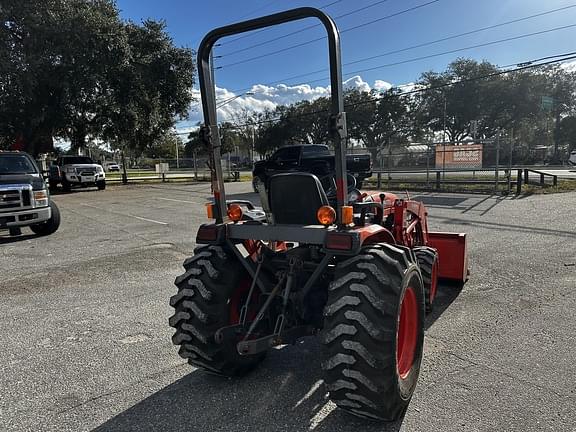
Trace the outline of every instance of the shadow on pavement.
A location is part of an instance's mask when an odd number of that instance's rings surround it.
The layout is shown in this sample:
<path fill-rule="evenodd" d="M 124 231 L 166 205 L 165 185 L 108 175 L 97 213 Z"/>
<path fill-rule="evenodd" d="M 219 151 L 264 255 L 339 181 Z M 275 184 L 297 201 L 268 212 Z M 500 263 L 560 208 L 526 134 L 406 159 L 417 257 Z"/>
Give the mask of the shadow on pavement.
<path fill-rule="evenodd" d="M 438 285 L 437 291 L 432 310 L 426 317 L 425 324 L 425 330 L 429 329 L 444 312 L 456 299 L 460 294 L 465 285 L 461 283 L 456 283 L 440 281 Z"/>
<path fill-rule="evenodd" d="M 258 431 L 273 432 L 277 431 L 356 432 L 398 432 L 404 419 L 391 423 L 379 423 L 357 418 L 337 408 L 327 400 L 327 392 L 322 382 L 320 342 L 317 338 L 305 338 L 295 346 L 286 346 L 279 350 L 272 349 L 264 363 L 248 376 L 236 379 L 227 379 L 196 370 L 114 417 L 94 430 L 98 432 L 155 430 L 186 431 Z M 435 322 L 460 294 L 462 286 L 440 284 L 434 311 L 427 316 L 425 326 L 427 330 Z"/>
<path fill-rule="evenodd" d="M 95 186 L 93 187 L 78 188 L 74 187 L 69 191 L 64 191 L 63 189 L 59 188 L 54 190 L 50 190 L 50 195 L 54 196 L 65 195 L 69 195 L 78 193 L 97 192 L 101 192 Z"/>
<path fill-rule="evenodd" d="M 35 234 L 24 234 L 16 236 L 10 236 L 7 230 L 6 232 L 0 230 L 0 245 L 3 244 L 7 244 L 19 242 L 33 239 L 39 237 Z"/>
<path fill-rule="evenodd" d="M 572 231 L 556 230 L 532 226 L 505 224 L 486 221 L 482 221 L 465 219 L 430 216 L 429 219 L 436 220 L 455 225 L 470 226 L 477 226 L 484 229 L 508 232 L 517 232 L 535 234 L 533 233 L 551 236 L 564 237 L 572 237 L 576 238 L 576 232 Z"/>
<path fill-rule="evenodd" d="M 361 431 L 370 432 L 399 431 L 402 421 L 391 423 L 377 423 L 357 418 L 339 409 L 335 409 L 333 404 L 328 402 L 326 391 L 321 381 L 320 356 L 320 346 L 317 338 L 306 338 L 295 346 L 287 346 L 280 350 L 272 350 L 263 364 L 248 376 L 238 379 L 228 379 L 211 375 L 201 371 L 195 371 L 173 383 L 99 426 L 95 431 L 140 431 L 144 430 L 169 431 L 259 431 L 272 432 L 277 431 L 356 432 Z"/>

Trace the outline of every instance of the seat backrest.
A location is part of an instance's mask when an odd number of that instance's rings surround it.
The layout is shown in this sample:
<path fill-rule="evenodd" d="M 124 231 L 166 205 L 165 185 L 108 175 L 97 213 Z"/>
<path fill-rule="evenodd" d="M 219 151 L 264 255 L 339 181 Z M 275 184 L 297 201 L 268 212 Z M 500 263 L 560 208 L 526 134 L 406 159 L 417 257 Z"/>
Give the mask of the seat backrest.
<path fill-rule="evenodd" d="M 268 193 L 270 209 L 273 215 L 275 223 L 280 224 L 311 225 L 318 225 L 317 212 L 320 207 L 324 205 L 328 205 L 328 200 L 320 182 L 315 175 L 308 173 L 301 173 L 290 173 L 278 174 L 271 177 L 269 183 Z"/>

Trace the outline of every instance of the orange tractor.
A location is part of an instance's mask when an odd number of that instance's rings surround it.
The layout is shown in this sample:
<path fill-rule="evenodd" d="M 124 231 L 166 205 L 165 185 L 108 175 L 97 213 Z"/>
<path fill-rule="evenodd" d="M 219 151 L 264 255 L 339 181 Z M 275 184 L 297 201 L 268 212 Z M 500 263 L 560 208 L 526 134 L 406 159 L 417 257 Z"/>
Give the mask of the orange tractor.
<path fill-rule="evenodd" d="M 203 40 L 198 51 L 199 76 L 204 116 L 202 136 L 211 153 L 212 184 L 214 199 L 207 207 L 212 222 L 201 225 L 197 233 L 195 254 L 184 262 L 185 273 L 176 279 L 177 293 L 169 301 L 175 312 L 168 322 L 176 330 L 173 341 L 190 364 L 221 375 L 234 376 L 245 374 L 261 362 L 272 346 L 295 343 L 298 338 L 319 334 L 323 348 L 322 360 L 323 378 L 333 403 L 353 414 L 370 419 L 395 420 L 404 414 L 415 388 L 422 360 L 425 312 L 433 306 L 439 277 L 463 282 L 467 279 L 466 234 L 429 232 L 424 204 L 384 192 L 363 193 L 356 189 L 354 180 L 346 175 L 346 119 L 343 106 L 339 33 L 333 20 L 315 8 L 300 8 L 212 30 Z M 262 210 L 248 201 L 227 200 L 224 190 L 213 78 L 210 72 L 210 53 L 219 38 L 310 17 L 318 18 L 328 32 L 331 78 L 331 114 L 329 127 L 336 158 L 334 175 L 319 179 L 310 173 L 285 173 L 272 176 L 264 187 L 259 187 Z"/>

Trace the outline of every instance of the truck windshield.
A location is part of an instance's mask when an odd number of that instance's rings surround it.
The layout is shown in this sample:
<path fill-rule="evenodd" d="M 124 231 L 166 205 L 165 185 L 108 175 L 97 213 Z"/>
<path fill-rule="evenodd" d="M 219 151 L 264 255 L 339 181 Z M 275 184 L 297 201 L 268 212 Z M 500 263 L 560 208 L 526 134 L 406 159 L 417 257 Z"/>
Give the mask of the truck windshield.
<path fill-rule="evenodd" d="M 62 159 L 62 163 L 65 164 L 92 164 L 94 163 L 90 157 L 82 156 L 75 156 L 73 157 L 65 157 Z"/>
<path fill-rule="evenodd" d="M 10 154 L 0 154 L 0 175 L 15 174 L 31 174 L 38 173 L 34 165 L 30 159 L 26 155 Z"/>

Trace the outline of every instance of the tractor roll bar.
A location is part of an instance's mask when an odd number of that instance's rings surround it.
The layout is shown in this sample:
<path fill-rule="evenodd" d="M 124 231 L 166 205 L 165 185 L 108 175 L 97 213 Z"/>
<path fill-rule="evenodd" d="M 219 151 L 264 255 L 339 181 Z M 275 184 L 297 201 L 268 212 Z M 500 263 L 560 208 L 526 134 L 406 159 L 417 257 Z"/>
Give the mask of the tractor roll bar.
<path fill-rule="evenodd" d="M 205 36 L 200 44 L 198 52 L 199 78 L 201 97 L 203 107 L 204 123 L 201 130 L 201 138 L 211 150 L 210 159 L 212 178 L 212 183 L 215 205 L 215 217 L 217 223 L 222 223 L 226 215 L 226 200 L 221 162 L 221 144 L 217 122 L 217 114 L 214 79 L 212 74 L 211 61 L 211 53 L 214 45 L 220 38 L 306 18 L 318 18 L 327 30 L 330 65 L 331 99 L 330 136 L 335 148 L 335 173 L 337 188 L 337 223 L 341 226 L 342 218 L 342 208 L 346 203 L 347 192 L 346 173 L 346 146 L 347 132 L 343 98 L 340 46 L 339 33 L 335 23 L 328 15 L 317 9 L 309 7 L 303 7 L 218 28 L 210 32 Z"/>

